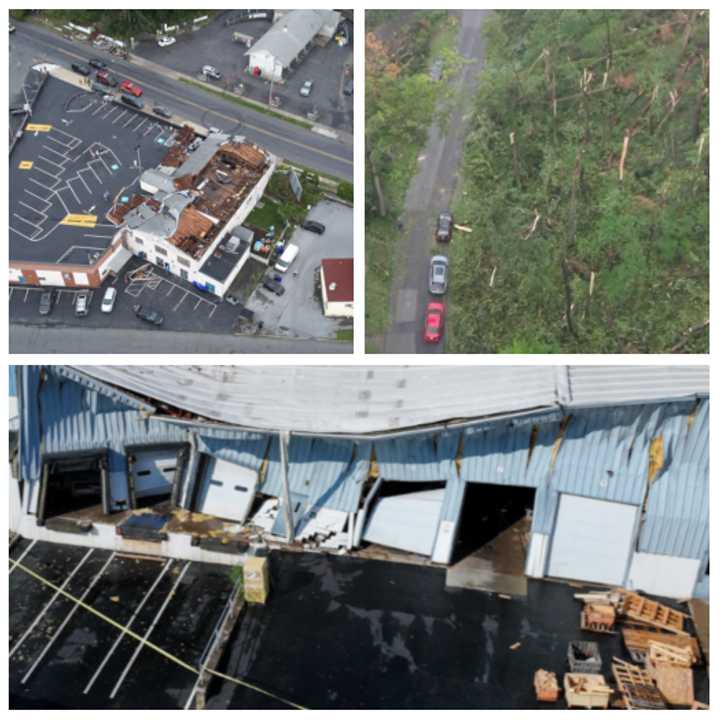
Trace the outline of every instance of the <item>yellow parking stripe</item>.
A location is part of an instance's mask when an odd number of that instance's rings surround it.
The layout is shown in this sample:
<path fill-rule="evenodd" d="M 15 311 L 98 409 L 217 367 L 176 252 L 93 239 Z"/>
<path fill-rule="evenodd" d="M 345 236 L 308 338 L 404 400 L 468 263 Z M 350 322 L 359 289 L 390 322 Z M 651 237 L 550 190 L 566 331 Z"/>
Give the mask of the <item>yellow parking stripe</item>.
<path fill-rule="evenodd" d="M 32 168 L 33 166 L 33 161 L 21 161 L 19 164 L 18 168 L 22 170 L 28 170 Z"/>
<path fill-rule="evenodd" d="M 25 126 L 26 131 L 31 132 L 50 132 L 52 129 L 52 125 L 46 124 L 40 124 L 30 123 Z"/>
<path fill-rule="evenodd" d="M 97 222 L 97 215 L 69 214 L 59 223 L 62 225 L 85 228 L 94 228 Z"/>

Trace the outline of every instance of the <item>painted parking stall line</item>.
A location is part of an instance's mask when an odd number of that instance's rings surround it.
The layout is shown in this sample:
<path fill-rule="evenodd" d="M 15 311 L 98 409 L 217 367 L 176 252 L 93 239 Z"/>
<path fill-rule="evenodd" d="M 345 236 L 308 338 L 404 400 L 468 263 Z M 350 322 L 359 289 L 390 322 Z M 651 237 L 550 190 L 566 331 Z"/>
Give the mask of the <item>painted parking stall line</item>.
<path fill-rule="evenodd" d="M 44 616 L 49 610 L 58 598 L 66 588 L 68 584 L 94 552 L 94 548 L 90 548 L 75 567 L 67 576 L 48 602 L 19 639 L 11 650 L 9 656 L 11 658 L 29 636 Z"/>
<path fill-rule="evenodd" d="M 68 614 L 38 656 L 32 665 L 20 681 L 22 685 L 26 684 L 52 646 L 75 614 L 80 606 L 79 604 L 74 604 Z M 115 557 L 115 552 L 113 552 L 93 579 L 79 599 L 83 603 L 88 595 L 98 582 Z"/>
<path fill-rule="evenodd" d="M 146 603 L 173 564 L 173 560 L 171 559 L 166 561 L 158 576 L 141 600 L 137 607 L 130 618 L 125 625 L 126 628 L 130 629 L 144 607 Z M 83 694 L 88 694 L 97 679 L 122 640 L 127 634 L 120 632 L 112 646 L 83 690 Z"/>
<path fill-rule="evenodd" d="M 127 676 L 148 639 L 168 606 L 181 582 L 191 565 L 189 560 L 184 566 L 149 628 L 143 637 L 143 640 L 138 645 L 133 655 L 120 676 L 109 697 L 113 700 Z"/>
<path fill-rule="evenodd" d="M 24 559 L 31 551 L 38 541 L 33 540 L 23 552 L 17 560 L 16 563 L 21 564 Z M 13 565 L 13 566 L 9 568 L 9 577 L 15 570 L 18 565 Z"/>

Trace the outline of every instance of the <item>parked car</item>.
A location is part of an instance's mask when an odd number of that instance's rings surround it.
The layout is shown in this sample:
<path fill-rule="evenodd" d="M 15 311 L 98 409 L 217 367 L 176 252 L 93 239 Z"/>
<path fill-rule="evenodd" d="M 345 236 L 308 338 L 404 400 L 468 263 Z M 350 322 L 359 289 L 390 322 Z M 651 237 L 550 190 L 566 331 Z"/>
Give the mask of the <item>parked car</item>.
<path fill-rule="evenodd" d="M 304 97 L 310 96 L 314 84 L 312 80 L 308 80 L 304 82 L 299 91 L 299 94 Z"/>
<path fill-rule="evenodd" d="M 164 321 L 164 316 L 158 311 L 138 305 L 133 306 L 134 314 L 140 319 L 148 323 L 158 326 L 162 325 Z"/>
<path fill-rule="evenodd" d="M 76 295 L 75 301 L 75 315 L 79 317 L 83 316 L 87 316 L 89 312 L 89 292 L 81 292 Z"/>
<path fill-rule="evenodd" d="M 176 37 L 166 36 L 161 36 L 157 43 L 159 47 L 167 47 L 173 45 L 176 41 Z"/>
<path fill-rule="evenodd" d="M 352 96 L 354 92 L 354 86 L 353 81 L 354 80 L 350 79 L 345 82 L 345 83 L 343 87 L 343 93 L 347 96 Z"/>
<path fill-rule="evenodd" d="M 452 236 L 453 222 L 453 216 L 448 212 L 444 212 L 439 215 L 437 222 L 436 237 L 437 242 L 450 242 Z"/>
<path fill-rule="evenodd" d="M 41 294 L 39 309 L 39 315 L 48 315 L 52 312 L 53 299 L 53 295 L 52 291 L 46 291 Z"/>
<path fill-rule="evenodd" d="M 262 284 L 264 288 L 270 291 L 279 296 L 282 296 L 285 292 L 285 287 L 279 282 L 270 276 L 266 276 L 264 279 Z"/>
<path fill-rule="evenodd" d="M 108 313 L 112 312 L 117 296 L 117 292 L 116 288 L 112 287 L 108 287 L 105 292 L 102 301 L 101 308 L 101 312 Z"/>
<path fill-rule="evenodd" d="M 222 80 L 222 74 L 213 66 L 209 65 L 205 65 L 202 69 L 202 74 L 211 79 L 218 80 Z"/>
<path fill-rule="evenodd" d="M 164 118 L 172 118 L 172 113 L 168 109 L 163 106 L 153 106 L 153 112 L 157 115 Z"/>
<path fill-rule="evenodd" d="M 118 85 L 118 79 L 107 70 L 101 70 L 96 73 L 96 80 L 97 82 L 107 86 L 114 87 Z"/>
<path fill-rule="evenodd" d="M 316 221 L 310 220 L 306 220 L 301 227 L 306 230 L 317 234 L 322 235 L 325 231 L 325 225 Z"/>
<path fill-rule="evenodd" d="M 429 276 L 429 292 L 433 295 L 443 295 L 447 292 L 448 284 L 448 278 L 449 262 L 446 256 L 437 255 L 431 258 Z"/>
<path fill-rule="evenodd" d="M 88 65 L 98 70 L 103 70 L 107 69 L 107 64 L 101 60 L 96 58 L 92 58 L 88 60 Z"/>
<path fill-rule="evenodd" d="M 143 92 L 142 88 L 138 85 L 126 79 L 120 83 L 120 89 L 125 92 L 133 96 L 138 97 L 142 96 Z"/>
<path fill-rule="evenodd" d="M 72 70 L 79 74 L 80 74 L 86 77 L 91 74 L 91 69 L 86 65 L 79 63 L 74 62 L 71 65 Z"/>
<path fill-rule="evenodd" d="M 429 302 L 425 312 L 423 340 L 427 343 L 439 343 L 442 338 L 444 326 L 445 307 L 444 304 L 437 302 Z"/>
<path fill-rule="evenodd" d="M 124 104 L 128 105 L 137 109 L 144 109 L 144 102 L 135 97 L 124 95 L 122 95 L 120 99 Z"/>

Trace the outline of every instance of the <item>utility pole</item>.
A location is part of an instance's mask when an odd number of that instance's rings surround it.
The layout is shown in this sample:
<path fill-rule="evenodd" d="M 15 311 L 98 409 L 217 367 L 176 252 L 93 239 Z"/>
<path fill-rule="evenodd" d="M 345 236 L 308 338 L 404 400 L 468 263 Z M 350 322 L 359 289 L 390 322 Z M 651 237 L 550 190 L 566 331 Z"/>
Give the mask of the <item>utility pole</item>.
<path fill-rule="evenodd" d="M 295 540 L 293 515 L 289 485 L 288 470 L 288 448 L 291 434 L 287 431 L 281 431 L 279 434 L 280 458 L 284 497 L 283 502 L 285 515 L 286 529 L 286 535 L 288 543 L 292 543 Z"/>

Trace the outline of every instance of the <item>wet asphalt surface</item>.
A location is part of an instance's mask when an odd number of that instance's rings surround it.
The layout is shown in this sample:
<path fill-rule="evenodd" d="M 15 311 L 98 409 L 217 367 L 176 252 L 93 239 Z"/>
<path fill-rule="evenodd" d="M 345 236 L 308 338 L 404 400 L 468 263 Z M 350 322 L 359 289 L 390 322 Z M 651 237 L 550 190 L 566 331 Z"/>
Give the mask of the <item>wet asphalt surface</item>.
<path fill-rule="evenodd" d="M 401 220 L 404 229 L 398 250 L 399 264 L 394 277 L 391 293 L 391 312 L 390 323 L 385 334 L 383 351 L 387 353 L 443 353 L 444 343 L 430 344 L 424 342 L 422 330 L 425 307 L 431 299 L 437 301 L 428 291 L 428 277 L 430 257 L 436 254 L 447 255 L 447 247 L 435 243 L 434 232 L 438 213 L 450 209 L 461 166 L 465 135 L 468 127 L 467 99 L 473 95 L 478 82 L 484 54 L 484 40 L 481 33 L 483 19 L 491 11 L 479 10 L 458 11 L 460 19 L 456 49 L 467 62 L 458 73 L 454 83 L 454 106 L 447 121 L 447 131 L 437 122 L 432 125 L 418 164 L 418 170 L 409 187 Z M 452 283 L 453 269 L 451 265 L 448 280 Z M 439 298 L 446 303 L 447 298 Z"/>
<path fill-rule="evenodd" d="M 535 701 L 532 676 L 538 667 L 557 672 L 560 682 L 566 669 L 567 644 L 572 640 L 587 639 L 600 643 L 605 677 L 610 680 L 612 655 L 628 659 L 620 635 L 586 634 L 579 630 L 580 604 L 572 596 L 580 590 L 558 583 L 528 580 L 528 598 L 507 600 L 488 593 L 445 588 L 445 570 L 346 557 L 285 553 L 271 554 L 271 593 L 268 605 L 246 608 L 220 669 L 231 675 L 240 675 L 299 704 L 314 709 L 440 709 L 564 707 L 564 698 L 555 705 Z M 282 704 L 238 687 L 215 680 L 208 703 L 211 708 L 282 708 Z M 702 670 L 696 674 L 696 698 L 708 701 L 708 675 Z M 516 651 L 509 648 L 517 642 L 522 643 Z"/>
<path fill-rule="evenodd" d="M 532 686 L 533 673 L 539 666 L 562 675 L 566 670 L 567 643 L 583 638 L 600 643 L 604 675 L 611 680 L 610 662 L 613 655 L 627 659 L 620 635 L 583 634 L 579 629 L 580 604 L 572 595 L 582 590 L 559 583 L 529 580 L 527 598 L 508 600 L 480 591 L 446 589 L 444 569 L 345 557 L 276 552 L 271 554 L 271 593 L 267 606 L 246 605 L 218 670 L 242 678 L 291 701 L 312 709 L 564 708 L 564 702 L 538 705 Z M 21 680 L 70 608 L 69 601 L 58 599 L 10 662 L 10 703 L 12 708 L 182 708 L 193 689 L 195 676 L 144 648 L 114 698 L 109 697 L 132 655 L 136 641 L 123 639 L 86 695 L 83 691 L 117 637 L 117 632 L 84 611 L 78 611 L 25 684 Z M 227 568 L 192 563 L 149 639 L 193 664 L 198 662 L 231 588 Z M 115 557 L 88 598 L 92 606 L 125 623 L 162 570 L 163 561 Z M 10 647 L 14 646 L 53 593 L 17 569 L 10 576 Z M 60 583 L 88 552 L 84 549 L 38 542 L 22 562 Z M 224 680 L 212 680 L 208 697 L 208 708 L 265 709 L 286 707 L 280 702 Z M 131 627 L 144 635 L 186 562 L 175 561 Z M 68 585 L 69 592 L 80 594 L 106 562 L 109 552 L 94 550 Z M 705 668 L 695 671 L 695 697 L 707 703 L 709 680 Z M 30 543 L 20 539 L 10 554 L 17 559 Z"/>
<path fill-rule="evenodd" d="M 89 684 L 119 635 L 119 631 L 85 610 L 78 609 L 41 660 L 35 663 L 73 608 L 72 601 L 58 597 L 11 657 L 9 679 L 11 708 L 183 708 L 197 677 L 148 648 L 142 649 L 112 698 L 113 690 L 128 666 L 139 644 L 132 638 L 123 638 L 88 689 Z M 182 576 L 186 561 L 174 561 L 160 579 L 130 628 L 142 636 L 151 627 L 173 587 L 175 592 L 148 639 L 194 665 L 198 664 L 232 587 L 227 567 L 192 563 Z M 81 565 L 65 589 L 76 596 L 81 596 L 99 573 L 104 571 L 84 601 L 122 624 L 128 622 L 151 587 L 160 576 L 166 561 L 115 556 L 106 566 L 110 552 L 96 549 L 80 564 L 89 549 L 38 542 L 21 562 L 59 585 L 77 565 Z M 10 576 L 10 648 L 14 647 L 55 593 L 17 568 Z M 23 539 L 13 549 L 11 555 L 17 560 L 30 543 Z"/>

